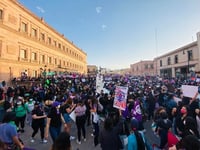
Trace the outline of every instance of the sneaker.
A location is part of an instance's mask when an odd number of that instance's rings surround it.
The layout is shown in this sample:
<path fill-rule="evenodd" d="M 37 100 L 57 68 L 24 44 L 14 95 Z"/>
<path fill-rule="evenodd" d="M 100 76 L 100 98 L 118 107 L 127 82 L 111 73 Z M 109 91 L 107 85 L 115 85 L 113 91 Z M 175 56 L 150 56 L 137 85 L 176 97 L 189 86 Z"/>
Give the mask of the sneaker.
<path fill-rule="evenodd" d="M 74 140 L 76 138 L 74 136 L 70 136 L 70 140 Z"/>
<path fill-rule="evenodd" d="M 35 141 L 32 137 L 30 142 L 32 143 L 36 142 Z"/>
<path fill-rule="evenodd" d="M 80 146 L 81 143 L 82 142 L 77 140 L 79 139 L 76 140 L 77 144 L 79 144 Z"/>
<path fill-rule="evenodd" d="M 43 138 L 42 143 L 46 144 L 48 142 L 45 138 L 44 140 Z"/>
<path fill-rule="evenodd" d="M 84 142 L 86 142 L 86 138 L 84 138 Z"/>
<path fill-rule="evenodd" d="M 92 132 L 91 136 L 93 137 L 94 135 Z"/>

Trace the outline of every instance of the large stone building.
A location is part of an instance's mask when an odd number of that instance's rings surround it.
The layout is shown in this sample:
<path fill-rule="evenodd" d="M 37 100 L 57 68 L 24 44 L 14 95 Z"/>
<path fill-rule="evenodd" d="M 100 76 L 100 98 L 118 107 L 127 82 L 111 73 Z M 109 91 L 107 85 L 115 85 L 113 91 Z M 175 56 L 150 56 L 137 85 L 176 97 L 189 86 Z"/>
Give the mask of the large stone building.
<path fill-rule="evenodd" d="M 158 57 L 154 59 L 156 66 L 156 70 L 157 74 L 163 77 L 185 77 L 185 78 L 195 74 L 196 73 L 197 75 L 200 71 L 200 32 L 198 33 L 197 34 L 197 41 L 195 41 L 191 43 L 177 49 Z"/>
<path fill-rule="evenodd" d="M 141 61 L 134 64 L 131 64 L 130 67 L 130 74 L 134 76 L 139 76 L 143 75 L 141 76 L 147 76 L 145 75 L 150 76 L 155 75 L 155 68 L 154 61 L 150 60 L 145 60 L 147 61 Z"/>
<path fill-rule="evenodd" d="M 87 54 L 67 39 L 61 34 L 47 24 L 44 19 L 36 16 L 31 12 L 23 6 L 16 0 L 1 0 L 0 3 L 0 81 L 4 80 L 8 81 L 14 77 L 18 77 L 25 74 L 31 77 L 36 77 L 40 76 L 42 72 L 54 72 L 58 73 L 65 72 L 74 72 L 82 74 L 87 74 Z"/>

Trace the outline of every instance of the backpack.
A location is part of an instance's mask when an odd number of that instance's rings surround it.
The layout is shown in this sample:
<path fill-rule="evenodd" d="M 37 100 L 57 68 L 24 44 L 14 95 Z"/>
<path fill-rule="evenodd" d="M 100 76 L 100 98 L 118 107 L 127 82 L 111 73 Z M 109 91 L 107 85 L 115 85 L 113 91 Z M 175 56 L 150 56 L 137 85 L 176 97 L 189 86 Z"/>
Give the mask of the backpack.
<path fill-rule="evenodd" d="M 140 133 L 137 131 L 135 131 L 135 134 L 137 142 L 138 150 L 146 150 L 146 147 L 142 136 L 141 133 Z"/>

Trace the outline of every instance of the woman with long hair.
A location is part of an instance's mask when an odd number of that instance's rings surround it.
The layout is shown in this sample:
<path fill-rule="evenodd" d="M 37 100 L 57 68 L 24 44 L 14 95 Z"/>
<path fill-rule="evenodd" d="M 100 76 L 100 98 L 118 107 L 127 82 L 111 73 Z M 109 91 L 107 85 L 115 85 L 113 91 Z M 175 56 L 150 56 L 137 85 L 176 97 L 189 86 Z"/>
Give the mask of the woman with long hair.
<path fill-rule="evenodd" d="M 49 131 L 53 142 L 55 142 L 56 139 L 61 132 L 61 127 L 63 122 L 65 128 L 66 126 L 66 124 L 63 117 L 62 116 L 60 110 L 60 103 L 56 101 L 54 103 L 53 101 L 52 107 L 50 111 L 47 116 L 47 121 L 46 126 L 45 137 L 47 140 L 49 133 Z"/>
<path fill-rule="evenodd" d="M 83 102 L 82 100 L 78 100 L 78 101 L 77 105 L 75 109 L 76 119 L 77 132 L 78 136 L 77 143 L 80 144 L 81 144 L 81 132 L 83 135 L 84 141 L 86 141 L 86 131 L 85 126 L 86 118 L 85 113 L 86 115 L 86 107 Z"/>
<path fill-rule="evenodd" d="M 75 109 L 76 105 L 77 104 L 74 104 L 72 99 L 70 97 L 62 107 L 62 111 L 63 109 L 62 114 L 65 121 L 66 125 L 64 129 L 64 131 L 70 134 L 71 127 L 72 121 L 71 116 L 70 118 L 70 113 Z M 74 139 L 76 137 L 70 136 L 70 139 Z"/>
<path fill-rule="evenodd" d="M 71 146 L 70 137 L 69 133 L 65 132 L 61 132 L 56 139 L 52 146 L 51 150 L 71 150 Z"/>

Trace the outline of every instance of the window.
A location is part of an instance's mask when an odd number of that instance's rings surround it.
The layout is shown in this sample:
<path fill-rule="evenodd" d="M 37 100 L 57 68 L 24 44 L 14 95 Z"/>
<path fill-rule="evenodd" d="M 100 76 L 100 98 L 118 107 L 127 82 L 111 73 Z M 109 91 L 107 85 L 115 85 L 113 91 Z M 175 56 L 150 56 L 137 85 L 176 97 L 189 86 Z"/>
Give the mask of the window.
<path fill-rule="evenodd" d="M 174 60 L 175 64 L 179 63 L 178 62 L 178 55 L 175 55 Z"/>
<path fill-rule="evenodd" d="M 4 10 L 0 9 L 0 20 L 3 20 L 3 11 Z"/>
<path fill-rule="evenodd" d="M 51 58 L 52 57 L 48 57 L 48 60 L 47 60 L 50 65 L 52 63 Z"/>
<path fill-rule="evenodd" d="M 172 58 L 168 57 L 167 62 L 168 65 L 171 65 L 171 59 Z"/>
<path fill-rule="evenodd" d="M 20 58 L 25 59 L 27 58 L 27 51 L 23 49 L 21 49 L 20 52 Z"/>
<path fill-rule="evenodd" d="M 32 60 L 36 61 L 37 59 L 37 55 L 34 51 L 31 56 L 31 60 Z"/>
<path fill-rule="evenodd" d="M 145 64 L 145 69 L 148 69 L 148 64 Z"/>
<path fill-rule="evenodd" d="M 193 59 L 193 55 L 192 50 L 189 50 L 188 53 L 188 61 L 191 61 Z"/>
<path fill-rule="evenodd" d="M 162 67 L 162 60 L 160 60 L 160 67 Z"/>
<path fill-rule="evenodd" d="M 22 25 L 21 28 L 22 32 L 27 32 L 28 31 L 27 28 L 27 24 L 23 22 L 22 21 Z"/>
<path fill-rule="evenodd" d="M 41 33 L 41 40 L 44 41 L 45 41 L 45 34 L 43 33 Z"/>
<path fill-rule="evenodd" d="M 35 70 L 32 71 L 32 76 L 35 77 L 37 77 L 37 71 Z"/>
<path fill-rule="evenodd" d="M 48 37 L 48 44 L 51 45 L 51 39 L 52 38 Z"/>
<path fill-rule="evenodd" d="M 154 65 L 152 64 L 150 64 L 150 68 L 153 69 L 154 67 Z"/>
<path fill-rule="evenodd" d="M 57 63 L 57 59 L 55 57 L 55 66 Z"/>
<path fill-rule="evenodd" d="M 32 37 L 37 37 L 37 30 L 33 28 L 32 27 L 31 33 Z"/>
<path fill-rule="evenodd" d="M 37 30 L 33 28 L 32 29 L 32 34 L 31 32 L 32 36 L 33 37 L 37 37 Z"/>
<path fill-rule="evenodd" d="M 45 63 L 45 55 L 41 55 L 41 62 L 44 63 Z"/>
<path fill-rule="evenodd" d="M 59 42 L 58 47 L 60 50 L 61 48 L 61 44 Z"/>
<path fill-rule="evenodd" d="M 54 39 L 54 45 L 56 48 L 57 44 L 56 41 Z"/>

